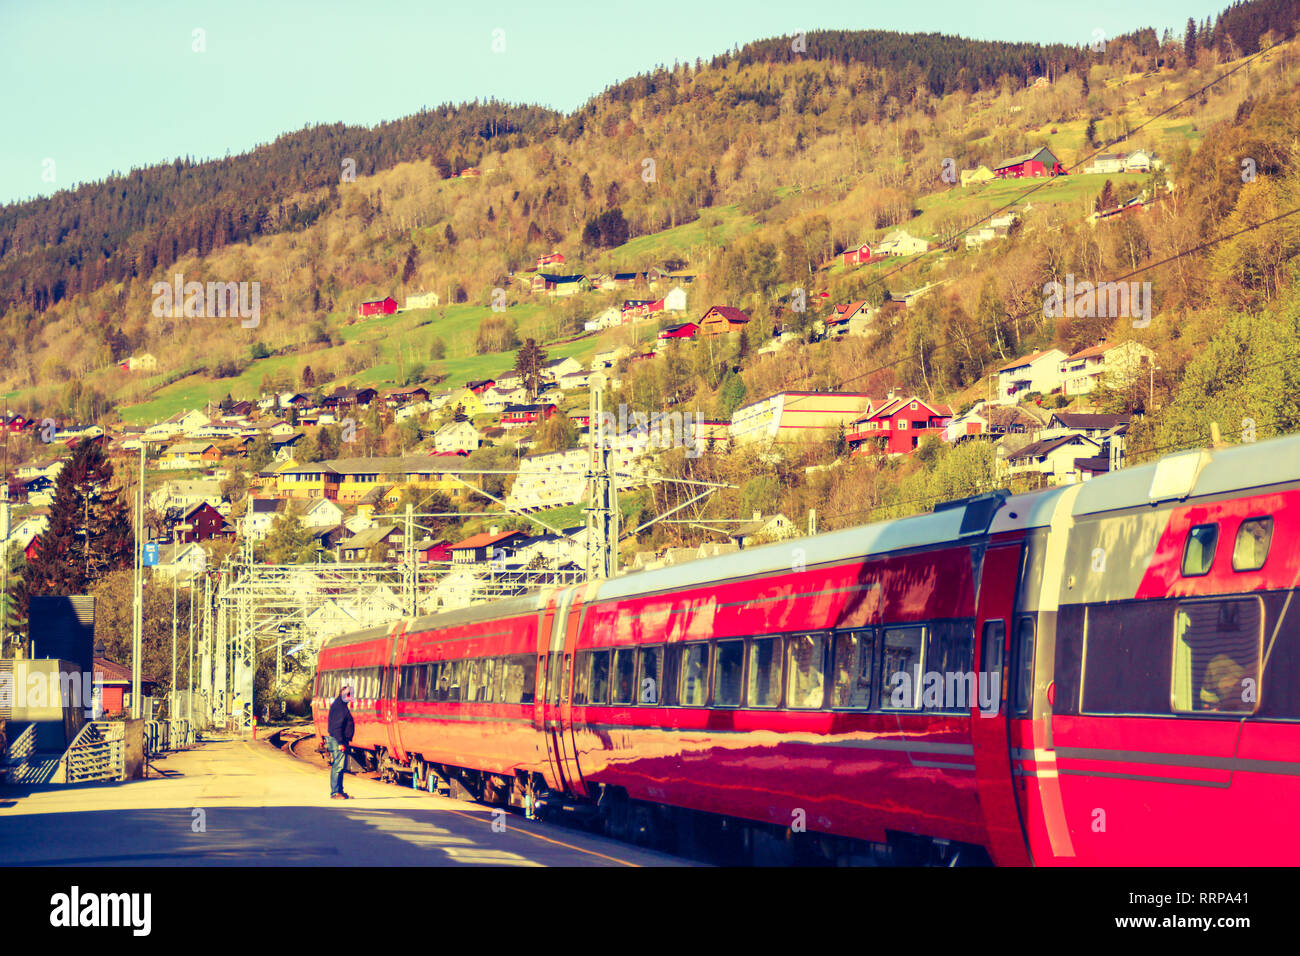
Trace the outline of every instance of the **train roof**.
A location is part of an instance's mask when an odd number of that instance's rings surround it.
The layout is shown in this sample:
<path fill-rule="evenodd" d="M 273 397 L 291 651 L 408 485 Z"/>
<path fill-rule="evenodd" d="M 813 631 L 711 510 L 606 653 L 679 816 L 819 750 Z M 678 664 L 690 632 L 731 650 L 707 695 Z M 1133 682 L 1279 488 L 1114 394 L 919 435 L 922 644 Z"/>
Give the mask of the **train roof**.
<path fill-rule="evenodd" d="M 1153 463 L 1125 469 L 1084 482 L 1073 505 L 1073 516 L 1080 516 L 1186 499 L 1208 497 L 1300 481 L 1300 433 L 1266 441 L 1216 449 L 1196 449 L 1167 455 Z"/>
<path fill-rule="evenodd" d="M 599 601 L 678 588 L 691 587 L 767 573 L 777 573 L 864 556 L 925 547 L 981 536 L 988 532 L 991 499 L 988 495 L 951 504 L 933 512 L 784 541 L 663 568 L 633 573 L 602 582 L 595 600 Z"/>

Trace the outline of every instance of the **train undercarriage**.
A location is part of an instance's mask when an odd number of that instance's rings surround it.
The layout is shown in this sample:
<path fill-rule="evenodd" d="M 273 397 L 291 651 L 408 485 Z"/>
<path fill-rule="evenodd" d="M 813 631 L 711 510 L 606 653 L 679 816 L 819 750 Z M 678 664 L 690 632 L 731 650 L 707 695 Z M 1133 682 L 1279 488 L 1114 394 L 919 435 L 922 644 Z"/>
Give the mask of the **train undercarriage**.
<path fill-rule="evenodd" d="M 528 819 L 538 819 L 576 827 L 634 845 L 722 865 L 759 866 L 991 866 L 992 861 L 983 846 L 888 830 L 884 844 L 811 831 L 802 832 L 746 819 L 631 799 L 623 788 L 599 785 L 599 798 L 579 801 L 549 789 L 540 774 L 519 772 L 514 777 L 428 761 L 415 754 L 402 763 L 381 747 L 374 750 L 351 750 L 364 770 L 378 773 L 382 781 L 516 811 Z"/>

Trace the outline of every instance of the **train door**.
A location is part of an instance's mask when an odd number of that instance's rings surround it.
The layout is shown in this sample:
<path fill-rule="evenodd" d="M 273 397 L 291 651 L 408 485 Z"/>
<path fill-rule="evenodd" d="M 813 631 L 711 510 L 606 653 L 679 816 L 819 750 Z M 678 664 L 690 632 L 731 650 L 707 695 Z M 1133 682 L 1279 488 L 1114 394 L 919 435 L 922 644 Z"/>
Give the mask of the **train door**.
<path fill-rule="evenodd" d="M 562 685 L 560 691 L 560 723 L 558 736 L 560 752 L 564 774 L 574 795 L 580 798 L 589 796 L 579 763 L 573 724 L 572 710 L 573 706 L 572 697 L 573 672 L 576 659 L 576 649 L 583 618 L 582 611 L 586 600 L 594 594 L 598 585 L 592 584 L 581 591 L 575 587 L 571 593 L 571 602 L 561 624 L 563 631 L 562 639 L 563 643 Z"/>
<path fill-rule="evenodd" d="M 536 656 L 536 681 L 534 701 L 534 728 L 541 736 L 545 750 L 543 774 L 550 789 L 563 792 L 568 790 L 562 771 L 561 759 L 555 732 L 559 716 L 551 701 L 558 698 L 560 675 L 560 653 L 552 648 L 552 639 L 559 612 L 570 592 L 566 590 L 555 590 L 544 594 L 538 620 Z"/>
<path fill-rule="evenodd" d="M 1008 685 L 1010 654 L 1009 639 L 1016 587 L 1021 574 L 1022 540 L 989 545 L 983 561 L 978 587 L 976 627 L 977 642 L 977 702 L 972 710 L 971 729 L 978 792 L 993 861 L 999 865 L 1027 865 L 1030 861 L 1014 788 L 1009 734 Z"/>
<path fill-rule="evenodd" d="M 389 639 L 380 698 L 377 705 L 380 720 L 386 726 L 389 752 L 399 759 L 405 759 L 396 712 L 398 691 L 400 683 L 400 669 L 397 663 L 405 658 L 405 649 L 408 642 L 406 631 L 407 622 L 401 621 L 395 627 Z"/>
<path fill-rule="evenodd" d="M 573 665 L 573 651 L 565 647 L 571 608 L 579 590 L 576 586 L 560 592 L 556 602 L 554 615 L 549 628 L 546 718 L 547 730 L 547 744 L 552 762 L 558 767 L 558 775 L 567 794 L 578 796 L 580 788 L 575 778 L 572 744 L 567 741 L 566 713 L 571 706 L 569 699 Z"/>

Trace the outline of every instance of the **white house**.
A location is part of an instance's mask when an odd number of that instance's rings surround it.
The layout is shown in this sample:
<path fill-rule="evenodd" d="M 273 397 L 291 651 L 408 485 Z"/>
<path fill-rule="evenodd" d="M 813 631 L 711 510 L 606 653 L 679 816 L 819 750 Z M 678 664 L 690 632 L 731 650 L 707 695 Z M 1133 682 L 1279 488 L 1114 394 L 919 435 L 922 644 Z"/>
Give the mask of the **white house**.
<path fill-rule="evenodd" d="M 578 360 L 572 357 L 545 362 L 542 370 L 543 374 L 554 380 L 564 375 L 576 374 L 583 371 L 583 366 Z"/>
<path fill-rule="evenodd" d="M 1041 350 L 1025 357 L 1012 360 L 998 369 L 998 403 L 1003 404 L 1016 404 L 1026 395 L 1032 392 L 1048 394 L 1062 387 L 1064 381 L 1061 366 L 1066 357 L 1062 350 L 1053 348 L 1046 350 Z"/>
<path fill-rule="evenodd" d="M 429 292 L 408 296 L 406 299 L 405 309 L 424 309 L 437 307 L 440 303 L 440 298 L 437 292 Z"/>
<path fill-rule="evenodd" d="M 876 253 L 881 255 L 908 256 L 926 252 L 929 246 L 927 241 L 912 236 L 902 229 L 895 229 L 885 235 L 875 247 Z"/>
<path fill-rule="evenodd" d="M 148 504 L 151 509 L 163 513 L 171 507 L 186 511 L 205 503 L 218 509 L 224 501 L 219 481 L 210 479 L 184 480 L 173 479 L 164 482 L 149 495 Z"/>
<path fill-rule="evenodd" d="M 1138 172 L 1145 173 L 1150 171 L 1154 162 L 1154 157 L 1146 151 L 1138 149 L 1126 155 L 1123 161 L 1123 171 L 1128 172 Z"/>
<path fill-rule="evenodd" d="M 632 349 L 627 346 L 619 346 L 613 349 L 596 353 L 593 357 L 590 369 L 594 372 L 615 366 L 620 359 L 632 353 Z"/>
<path fill-rule="evenodd" d="M 1064 383 L 1064 391 L 1067 396 L 1086 394 L 1094 390 L 1105 376 L 1108 384 L 1113 387 L 1122 388 L 1131 383 L 1136 376 L 1145 375 L 1155 361 L 1155 355 L 1152 350 L 1134 341 L 1110 344 L 1103 341 L 1097 345 L 1077 352 L 1061 361 L 1060 368 Z"/>
<path fill-rule="evenodd" d="M 665 295 L 663 300 L 664 304 L 663 311 L 670 313 L 685 312 L 687 309 L 687 294 L 685 290 L 682 286 L 678 285 L 669 290 Z"/>
<path fill-rule="evenodd" d="M 998 450 L 1004 471 L 1009 475 L 1036 473 L 1046 476 L 1049 485 L 1082 480 L 1103 467 L 1095 461 L 1103 452 L 1101 443 L 1077 433 L 1032 442 L 1016 450 L 1004 453 L 1001 445 Z"/>
<path fill-rule="evenodd" d="M 449 423 L 438 430 L 434 436 L 435 451 L 444 452 L 473 451 L 480 447 L 483 441 L 482 436 L 469 421 Z"/>
<path fill-rule="evenodd" d="M 164 544 L 159 546 L 158 562 L 154 567 L 155 574 L 168 578 L 175 578 L 179 581 L 192 579 L 203 572 L 207 564 L 207 555 L 199 544 L 195 543 L 185 544 Z"/>
<path fill-rule="evenodd" d="M 315 529 L 336 527 L 343 521 L 344 511 L 336 502 L 322 498 L 311 501 L 307 506 L 300 517 L 302 524 L 306 527 Z"/>

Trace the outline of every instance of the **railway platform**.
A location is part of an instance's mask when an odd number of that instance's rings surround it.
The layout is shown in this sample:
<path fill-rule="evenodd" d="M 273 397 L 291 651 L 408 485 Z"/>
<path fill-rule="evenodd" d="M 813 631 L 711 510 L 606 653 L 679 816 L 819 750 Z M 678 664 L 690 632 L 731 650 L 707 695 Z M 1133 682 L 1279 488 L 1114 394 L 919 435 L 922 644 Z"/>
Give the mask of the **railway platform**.
<path fill-rule="evenodd" d="M 351 800 L 331 800 L 327 772 L 314 762 L 300 760 L 262 740 L 232 739 L 207 742 L 154 761 L 149 779 L 73 786 L 15 785 L 0 787 L 0 865 L 132 866 L 663 866 L 692 865 L 689 861 L 482 806 L 351 775 L 344 780 Z"/>

